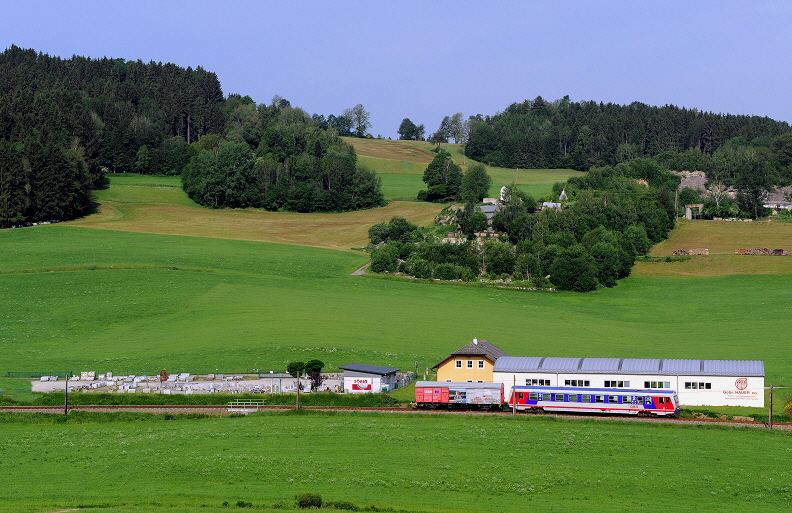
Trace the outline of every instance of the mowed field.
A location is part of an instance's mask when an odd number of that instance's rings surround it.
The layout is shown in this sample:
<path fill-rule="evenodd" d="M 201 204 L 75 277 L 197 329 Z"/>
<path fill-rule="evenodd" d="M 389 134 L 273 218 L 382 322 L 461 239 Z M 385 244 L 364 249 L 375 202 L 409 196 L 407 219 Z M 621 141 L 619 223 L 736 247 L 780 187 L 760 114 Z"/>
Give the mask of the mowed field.
<path fill-rule="evenodd" d="M 668 239 L 656 245 L 651 252 L 651 256 L 668 256 L 678 249 L 707 248 L 710 255 L 696 255 L 687 261 L 670 263 L 638 262 L 632 273 L 637 276 L 651 275 L 704 276 L 725 276 L 741 274 L 785 274 L 792 273 L 792 256 L 746 255 L 736 255 L 735 250 L 742 248 L 756 248 L 783 249 L 792 252 L 792 222 L 777 220 L 754 222 L 731 222 L 698 220 L 694 221 L 679 220 L 676 228 L 670 235 Z"/>
<path fill-rule="evenodd" d="M 375 223 L 388 221 L 395 216 L 404 217 L 421 226 L 431 223 L 440 209 L 437 205 L 415 202 L 392 202 L 387 207 L 330 215 L 269 212 L 251 209 L 225 210 L 205 209 L 192 202 L 182 190 L 179 177 L 156 177 L 125 174 L 109 176 L 111 187 L 96 192 L 97 200 L 100 204 L 98 213 L 69 223 L 75 226 L 138 232 L 274 242 L 305 246 L 313 246 L 344 250 L 366 246 L 368 228 Z"/>
<path fill-rule="evenodd" d="M 523 415 L 519 417 L 350 414 L 253 414 L 245 418 L 157 419 L 109 422 L 100 415 L 72 413 L 68 423 L 12 424 L 3 415 L 0 468 L 3 478 L 1 511 L 30 513 L 81 510 L 108 513 L 170 512 L 183 513 L 238 510 L 237 503 L 248 504 L 253 511 L 294 510 L 294 495 L 307 492 L 321 494 L 325 502 L 339 502 L 373 511 L 522 513 L 579 511 L 616 513 L 690 510 L 700 512 L 744 511 L 759 512 L 785 512 L 792 501 L 792 472 L 789 467 L 791 433 L 756 429 L 666 425 L 611 421 L 554 420 Z"/>
<path fill-rule="evenodd" d="M 391 141 L 369 139 L 343 138 L 355 147 L 359 162 L 376 171 L 382 179 L 384 196 L 389 200 L 413 201 L 420 190 L 426 189 L 426 185 L 422 180 L 424 171 L 436 154 L 431 151 L 435 146 L 425 141 Z M 500 168 L 487 166 L 487 170 L 492 178 L 490 197 L 498 197 L 502 186 L 514 183 L 522 190 L 530 193 L 538 199 L 552 192 L 553 183 L 564 182 L 570 177 L 582 174 L 578 171 L 563 169 L 540 169 L 520 170 Z M 454 162 L 461 166 L 463 173 L 472 162 L 464 157 L 462 145 L 452 144 L 444 144 L 440 146 L 450 153 Z"/>

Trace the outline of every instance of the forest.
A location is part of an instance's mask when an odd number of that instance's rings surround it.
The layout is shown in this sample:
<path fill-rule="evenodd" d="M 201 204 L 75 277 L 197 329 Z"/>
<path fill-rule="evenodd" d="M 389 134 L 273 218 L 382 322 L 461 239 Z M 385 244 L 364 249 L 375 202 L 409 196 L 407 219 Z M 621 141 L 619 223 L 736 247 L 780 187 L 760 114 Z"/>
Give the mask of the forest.
<path fill-rule="evenodd" d="M 771 148 L 778 136 L 792 132 L 788 123 L 757 116 L 718 114 L 673 106 L 656 107 L 637 102 L 626 105 L 590 101 L 572 102 L 568 96 L 550 103 L 539 96 L 534 99 L 510 105 L 504 111 L 492 116 L 474 116 L 468 119 L 466 156 L 493 166 L 512 168 L 570 168 L 581 170 L 615 164 L 636 158 L 681 153 L 691 150 L 711 156 L 730 141 L 738 138 L 755 148 Z"/>
<path fill-rule="evenodd" d="M 302 211 L 333 211 L 365 208 L 383 204 L 377 178 L 370 170 L 358 169 L 354 152 L 337 135 L 367 136 L 368 114 L 360 104 L 337 116 L 309 115 L 277 96 L 270 105 L 257 105 L 248 97 L 234 94 L 224 97 L 217 75 L 200 68 L 183 68 L 174 64 L 73 56 L 67 60 L 11 45 L 0 58 L 0 228 L 31 222 L 72 219 L 92 211 L 92 191 L 102 186 L 105 174 L 119 172 L 180 175 L 194 159 L 185 188 L 196 202 L 209 207 L 256 207 Z M 227 161 L 231 154 L 244 160 Z"/>

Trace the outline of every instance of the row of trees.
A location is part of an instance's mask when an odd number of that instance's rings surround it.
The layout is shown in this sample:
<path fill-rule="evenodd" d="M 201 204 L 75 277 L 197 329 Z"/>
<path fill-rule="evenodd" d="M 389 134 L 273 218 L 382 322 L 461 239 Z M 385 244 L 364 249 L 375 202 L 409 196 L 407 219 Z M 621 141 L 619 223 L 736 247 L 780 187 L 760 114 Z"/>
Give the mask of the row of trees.
<path fill-rule="evenodd" d="M 368 234 L 373 245 L 371 270 L 375 272 L 398 272 L 424 279 L 471 280 L 484 276 L 493 279 L 529 280 L 536 286 L 543 287 L 549 284 L 562 290 L 589 291 L 599 286 L 612 287 L 620 279 L 629 275 L 636 257 L 647 253 L 653 244 L 663 240 L 675 224 L 674 191 L 680 180 L 650 159 L 638 159 L 617 165 L 594 169 L 588 174 L 557 185 L 566 188 L 571 201 L 564 210 L 548 209 L 536 212 L 536 200 L 512 186 L 508 188 L 504 201 L 492 221 L 492 227 L 504 236 L 483 241 L 473 239 L 474 229 L 464 230 L 470 235 L 466 241 L 444 242 L 402 219 L 372 226 Z M 457 222 L 463 229 L 481 216 L 473 212 L 474 206 L 470 204 L 457 213 Z"/>
<path fill-rule="evenodd" d="M 788 123 L 775 121 L 766 117 L 717 114 L 672 106 L 654 107 L 637 102 L 627 105 L 593 102 L 573 102 L 566 96 L 560 100 L 549 102 L 540 97 L 511 105 L 502 112 L 493 116 L 470 118 L 467 125 L 469 131 L 465 152 L 468 157 L 495 166 L 514 168 L 571 168 L 581 170 L 610 165 L 640 157 L 653 156 L 666 152 L 678 153 L 695 148 L 705 154 L 712 154 L 731 139 L 739 137 L 769 145 L 773 138 L 792 131 Z"/>

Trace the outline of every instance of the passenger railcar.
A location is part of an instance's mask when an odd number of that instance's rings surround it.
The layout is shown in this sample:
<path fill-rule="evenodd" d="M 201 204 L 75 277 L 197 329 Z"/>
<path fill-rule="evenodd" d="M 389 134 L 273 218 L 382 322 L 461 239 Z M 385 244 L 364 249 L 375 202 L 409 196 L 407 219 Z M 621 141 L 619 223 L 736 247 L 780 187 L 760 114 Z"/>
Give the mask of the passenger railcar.
<path fill-rule="evenodd" d="M 500 409 L 504 401 L 504 386 L 500 383 L 444 382 L 428 381 L 417 381 L 415 388 L 415 402 L 418 407 L 434 409 L 439 406 L 450 408 L 478 407 L 483 410 L 494 409 Z"/>
<path fill-rule="evenodd" d="M 677 416 L 680 411 L 678 397 L 674 390 L 623 389 L 533 386 L 514 386 L 508 404 L 520 411 L 526 411 L 534 413 L 549 412 L 569 412 L 625 414 L 659 416 Z"/>

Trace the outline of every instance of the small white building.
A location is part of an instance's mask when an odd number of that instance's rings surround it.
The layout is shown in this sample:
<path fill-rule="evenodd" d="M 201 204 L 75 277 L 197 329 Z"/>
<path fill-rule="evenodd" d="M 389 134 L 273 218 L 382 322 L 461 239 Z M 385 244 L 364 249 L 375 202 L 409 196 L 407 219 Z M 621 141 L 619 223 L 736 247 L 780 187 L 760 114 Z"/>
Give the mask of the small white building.
<path fill-rule="evenodd" d="M 344 391 L 348 393 L 375 393 L 391 391 L 395 389 L 397 385 L 396 375 L 399 369 L 365 364 L 354 363 L 338 367 L 344 371 L 343 380 Z"/>
<path fill-rule="evenodd" d="M 496 360 L 493 371 L 493 382 L 504 384 L 506 398 L 510 395 L 512 385 L 553 386 L 563 386 L 624 389 L 671 389 L 676 391 L 682 406 L 741 406 L 764 407 L 764 365 L 762 361 L 733 360 L 695 360 L 661 359 L 538 357 L 523 357 L 501 356 Z"/>

